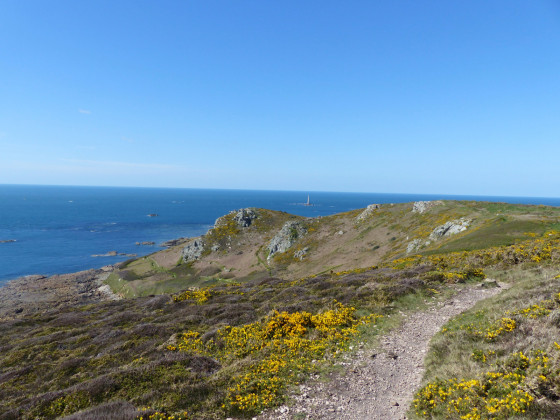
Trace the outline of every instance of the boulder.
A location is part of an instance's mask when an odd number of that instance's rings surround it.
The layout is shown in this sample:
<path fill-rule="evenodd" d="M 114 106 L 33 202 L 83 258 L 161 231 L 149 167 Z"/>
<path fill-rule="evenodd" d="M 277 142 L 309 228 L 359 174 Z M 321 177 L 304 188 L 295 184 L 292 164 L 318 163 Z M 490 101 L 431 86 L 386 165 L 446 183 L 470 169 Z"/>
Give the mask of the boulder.
<path fill-rule="evenodd" d="M 357 216 L 356 220 L 359 222 L 364 220 L 373 214 L 375 210 L 379 209 L 381 205 L 377 204 L 369 204 L 364 211 Z"/>
<path fill-rule="evenodd" d="M 289 249 L 300 238 L 306 234 L 307 230 L 300 221 L 287 221 L 278 233 L 272 238 L 267 247 L 269 252 L 268 259 L 270 259 L 277 253 L 282 253 Z"/>
<path fill-rule="evenodd" d="M 429 237 L 430 240 L 437 240 L 441 238 L 449 236 L 465 231 L 469 226 L 472 221 L 468 219 L 464 218 L 459 219 L 447 222 L 446 223 L 435 228 L 432 232 Z"/>
<path fill-rule="evenodd" d="M 204 241 L 200 238 L 195 238 L 188 242 L 183 249 L 182 254 L 183 261 L 187 263 L 193 261 L 198 260 L 201 256 L 205 245 Z"/>

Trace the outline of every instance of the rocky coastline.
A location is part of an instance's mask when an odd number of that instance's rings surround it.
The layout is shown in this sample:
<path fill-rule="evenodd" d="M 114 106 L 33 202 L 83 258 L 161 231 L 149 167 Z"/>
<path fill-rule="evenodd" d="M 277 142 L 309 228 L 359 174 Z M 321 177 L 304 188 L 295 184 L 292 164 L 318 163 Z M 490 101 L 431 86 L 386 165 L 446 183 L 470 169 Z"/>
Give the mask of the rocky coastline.
<path fill-rule="evenodd" d="M 117 300 L 122 298 L 114 293 L 104 282 L 113 271 L 119 268 L 122 263 L 116 263 L 97 269 L 90 269 L 77 272 L 47 276 L 37 274 L 18 277 L 0 286 L 0 320 L 19 318 L 60 308 L 80 304 L 87 304 L 109 300 Z M 161 243 L 160 247 L 168 248 L 188 242 L 189 238 L 178 238 Z M 116 251 L 111 251 L 103 254 L 95 254 L 90 257 L 106 257 L 119 256 L 136 257 L 138 254 L 129 254 Z M 137 246 L 155 246 L 155 242 L 137 242 Z M 0 243 L 6 243 L 17 242 L 11 239 L 9 240 L 0 240 Z"/>
<path fill-rule="evenodd" d="M 23 276 L 12 280 L 0 287 L 0 320 L 12 319 L 50 311 L 64 307 L 110 300 L 121 299 L 111 291 L 103 282 L 115 268 L 115 266 L 107 266 L 100 269 L 91 269 L 74 273 L 54 275 L 50 276 L 36 275 Z"/>

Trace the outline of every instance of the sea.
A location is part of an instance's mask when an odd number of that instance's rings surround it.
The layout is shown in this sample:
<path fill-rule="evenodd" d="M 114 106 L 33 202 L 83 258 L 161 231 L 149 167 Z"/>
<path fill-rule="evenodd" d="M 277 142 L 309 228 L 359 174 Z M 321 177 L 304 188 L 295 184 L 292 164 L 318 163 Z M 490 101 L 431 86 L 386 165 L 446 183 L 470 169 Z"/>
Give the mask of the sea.
<path fill-rule="evenodd" d="M 125 255 L 109 256 L 95 256 L 109 253 L 146 255 L 162 249 L 161 243 L 175 238 L 200 236 L 213 226 L 215 220 L 233 210 L 248 207 L 256 207 L 282 211 L 307 217 L 325 216 L 364 207 L 373 203 L 394 203 L 442 199 L 491 201 L 521 204 L 539 204 L 560 206 L 560 198 L 468 196 L 464 195 L 363 193 L 198 189 L 100 187 L 11 185 L 0 185 L 0 286 L 10 280 L 21 276 L 35 274 L 48 275 L 73 272 L 112 264 L 131 258 Z M 136 245 L 137 242 L 154 242 L 156 245 Z M 305 206 L 308 196 L 311 205 Z"/>

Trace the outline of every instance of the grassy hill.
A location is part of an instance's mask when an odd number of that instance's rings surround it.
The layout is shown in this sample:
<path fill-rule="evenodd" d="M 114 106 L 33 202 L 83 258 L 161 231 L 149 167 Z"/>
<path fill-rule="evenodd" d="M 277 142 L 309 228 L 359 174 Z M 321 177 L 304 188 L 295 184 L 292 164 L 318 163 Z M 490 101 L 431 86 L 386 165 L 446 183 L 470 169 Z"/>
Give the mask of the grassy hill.
<path fill-rule="evenodd" d="M 309 219 L 271 210 L 255 209 L 257 217 L 249 227 L 241 227 L 234 221 L 235 211 L 217 220 L 216 226 L 203 236 L 206 243 L 203 255 L 196 261 L 186 262 L 181 259 L 182 245 L 126 263 L 108 279 L 108 283 L 114 291 L 127 297 L 176 292 L 189 287 L 198 287 L 277 276 L 292 280 L 315 274 L 341 271 L 377 265 L 411 254 L 425 255 L 445 252 L 482 249 L 493 246 L 510 245 L 550 230 L 560 229 L 560 210 L 552 207 L 459 201 L 442 201 L 430 207 L 423 214 L 413 212 L 413 203 L 385 204 L 361 217 L 362 209 L 325 217 Z M 306 228 L 306 234 L 299 237 L 293 246 L 269 259 L 267 245 L 287 221 L 296 221 Z M 437 227 L 462 218 L 468 219 L 471 223 L 465 231 L 425 243 Z M 420 240 L 422 247 L 407 254 L 407 247 L 414 240 Z M 294 256 L 300 250 L 307 250 L 303 257 Z"/>
<path fill-rule="evenodd" d="M 204 247 L 198 259 L 186 262 L 182 256 L 187 243 L 124 263 L 106 280 L 113 290 L 126 299 L 51 309 L 42 307 L 35 314 L 5 318 L 0 323 L 0 419 L 41 418 L 183 418 L 218 419 L 249 416 L 284 402 L 290 390 L 311 374 L 329 371 L 354 342 L 374 340 L 377 335 L 397 325 L 400 314 L 452 293 L 456 286 L 479 282 L 488 276 L 512 283 L 510 290 L 452 321 L 433 341 L 424 387 L 419 391 L 411 415 L 421 418 L 557 418 L 560 389 L 559 300 L 560 244 L 560 208 L 492 203 L 441 201 L 421 213 L 413 212 L 413 204 L 388 204 L 311 220 L 275 211 L 255 209 L 256 218 L 246 227 L 237 222 L 235 211 L 218 220 L 215 227 L 203 236 Z M 297 222 L 302 231 L 286 230 L 292 246 L 270 257 L 269 244 L 287 222 Z M 461 219 L 469 222 L 467 229 L 437 238 L 433 231 L 441 232 Z"/>

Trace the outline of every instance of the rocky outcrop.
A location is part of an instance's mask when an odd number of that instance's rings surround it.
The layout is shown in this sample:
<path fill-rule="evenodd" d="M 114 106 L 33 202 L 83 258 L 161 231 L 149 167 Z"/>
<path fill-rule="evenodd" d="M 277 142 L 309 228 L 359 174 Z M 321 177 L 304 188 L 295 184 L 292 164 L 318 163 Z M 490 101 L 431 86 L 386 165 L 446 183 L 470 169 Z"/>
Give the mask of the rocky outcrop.
<path fill-rule="evenodd" d="M 415 239 L 410 242 L 407 246 L 407 253 L 409 254 L 429 245 L 434 241 L 436 241 L 444 237 L 446 237 L 465 231 L 469 227 L 472 222 L 472 220 L 464 218 L 459 219 L 447 222 L 446 223 L 435 228 L 432 232 L 427 240 L 419 239 Z"/>
<path fill-rule="evenodd" d="M 253 208 L 244 208 L 246 209 L 241 209 L 236 212 L 234 219 L 238 225 L 240 227 L 244 228 L 249 227 L 252 223 L 255 218 L 259 217 Z"/>
<path fill-rule="evenodd" d="M 435 228 L 430 235 L 429 239 L 433 240 L 437 240 L 441 238 L 453 235 L 465 231 L 473 221 L 465 218 L 461 218 L 459 219 L 447 222 L 446 223 Z"/>
<path fill-rule="evenodd" d="M 155 242 L 153 241 L 145 241 L 141 242 L 136 242 L 135 244 L 138 246 L 151 246 L 155 245 Z"/>
<path fill-rule="evenodd" d="M 423 247 L 426 244 L 429 244 L 429 241 L 426 241 L 426 243 L 424 243 L 424 241 L 420 239 L 413 239 L 407 246 L 407 251 L 406 251 L 408 254 L 416 251 Z"/>
<path fill-rule="evenodd" d="M 444 203 L 441 201 L 416 201 L 418 202 L 414 202 L 412 212 L 421 214 L 425 212 L 430 208 L 434 206 L 441 205 Z"/>
<path fill-rule="evenodd" d="M 297 240 L 306 234 L 307 230 L 300 221 L 287 221 L 281 229 L 272 239 L 269 243 L 267 248 L 269 252 L 268 259 L 271 259 L 275 254 L 284 252 L 297 242 Z"/>
<path fill-rule="evenodd" d="M 197 260 L 201 257 L 205 245 L 204 241 L 200 238 L 196 238 L 189 241 L 183 249 L 182 254 L 183 261 L 187 263 Z"/>
<path fill-rule="evenodd" d="M 380 204 L 369 204 L 363 212 L 358 215 L 356 219 L 358 222 L 362 221 L 366 219 L 374 213 L 374 211 L 380 208 Z"/>
<path fill-rule="evenodd" d="M 17 241 L 14 239 L 8 239 L 6 240 L 0 240 L 0 243 L 12 243 Z"/>
<path fill-rule="evenodd" d="M 301 261 L 305 258 L 309 250 L 309 247 L 305 247 L 305 248 L 299 250 L 294 253 L 294 257 L 295 259 L 299 259 Z"/>

